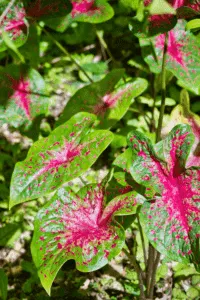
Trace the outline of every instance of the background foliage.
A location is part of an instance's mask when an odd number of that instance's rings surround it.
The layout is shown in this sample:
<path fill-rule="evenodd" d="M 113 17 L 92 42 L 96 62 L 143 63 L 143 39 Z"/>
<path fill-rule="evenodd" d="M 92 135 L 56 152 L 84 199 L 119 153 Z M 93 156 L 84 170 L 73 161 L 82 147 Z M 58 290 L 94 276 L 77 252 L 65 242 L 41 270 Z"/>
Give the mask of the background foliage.
<path fill-rule="evenodd" d="M 133 189 L 142 194 L 146 193 L 125 170 L 129 170 L 130 152 L 127 148 L 127 134 L 133 130 L 138 130 L 140 135 L 145 134 L 154 145 L 156 138 L 156 130 L 161 104 L 161 65 L 164 42 L 163 32 L 171 29 L 168 38 L 169 46 L 166 61 L 166 80 L 167 84 L 166 103 L 162 134 L 162 138 L 178 123 L 186 123 L 192 126 L 193 120 L 199 125 L 200 100 L 199 102 L 200 88 L 199 5 L 198 1 L 188 1 L 185 7 L 168 6 L 167 2 L 163 0 L 162 11 L 158 1 L 154 1 L 149 11 L 147 5 L 152 1 L 126 0 L 104 0 L 86 1 L 85 11 L 79 7 L 80 2 L 64 0 L 60 1 L 14 1 L 5 18 L 0 17 L 0 114 L 1 133 L 0 178 L 0 293 L 2 299 L 49 299 L 41 284 L 31 257 L 30 245 L 33 234 L 33 223 L 37 213 L 51 197 L 39 185 L 32 196 L 29 191 L 23 192 L 23 186 L 28 178 L 22 176 L 27 172 L 31 189 L 35 185 L 31 183 L 34 173 L 29 172 L 27 162 L 33 153 L 37 155 L 42 146 L 47 152 L 49 146 L 58 136 L 62 137 L 64 146 L 64 134 L 69 135 L 79 117 L 75 121 L 71 120 L 69 131 L 64 133 L 59 126 L 77 113 L 88 115 L 95 112 L 96 118 L 92 116 L 90 121 L 72 135 L 72 140 L 83 144 L 90 140 L 95 144 L 99 143 L 98 151 L 92 151 L 92 145 L 86 145 L 79 170 L 73 161 L 65 176 L 66 186 L 76 192 L 86 184 L 101 182 L 104 178 L 107 183 L 107 196 L 108 202 L 120 194 L 131 193 Z M 51 299 L 138 299 L 140 291 L 137 276 L 124 252 L 118 255 L 113 254 L 111 262 L 100 270 L 89 273 L 83 273 L 76 270 L 74 260 L 69 260 L 58 273 L 52 288 Z M 162 254 L 156 277 L 155 298 L 161 299 L 198 299 L 200 291 L 200 276 L 192 264 L 172 261 Z M 135 216 L 117 216 L 117 221 L 124 227 L 126 239 L 142 269 L 144 269 L 145 261 L 140 234 L 140 224 Z M 17 177 L 12 179 L 12 186 L 16 187 L 13 180 L 20 180 L 22 191 L 19 197 L 14 189 L 10 191 L 11 177 L 16 164 Z M 0 4 L 0 16 L 4 13 L 10 1 L 2 0 Z M 161 13 L 165 15 L 172 13 L 170 24 L 163 18 L 157 18 Z M 193 152 L 198 151 L 199 131 L 198 126 Z M 85 163 L 84 156 L 87 151 L 92 152 Z M 94 121 L 97 126 L 96 134 L 91 130 Z M 99 103 L 99 98 L 106 95 L 104 104 Z M 34 199 L 39 195 L 39 199 L 24 203 L 24 199 Z M 191 157 L 187 167 L 192 165 L 194 157 Z M 63 147 L 57 146 L 56 151 L 62 151 Z M 147 238 L 144 234 L 144 243 L 147 247 Z M 50 182 L 48 192 L 54 185 Z M 80 130 L 83 136 L 79 138 Z M 145 209 L 149 210 L 147 202 Z M 192 127 L 193 133 L 197 131 Z M 117 105 L 112 105 L 117 100 Z"/>

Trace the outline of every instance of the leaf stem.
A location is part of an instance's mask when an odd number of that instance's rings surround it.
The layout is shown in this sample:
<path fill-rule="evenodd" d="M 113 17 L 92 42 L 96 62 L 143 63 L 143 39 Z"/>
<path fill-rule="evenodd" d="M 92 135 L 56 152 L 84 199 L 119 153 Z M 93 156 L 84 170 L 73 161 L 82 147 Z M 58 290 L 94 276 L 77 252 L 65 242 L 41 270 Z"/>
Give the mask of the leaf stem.
<path fill-rule="evenodd" d="M 156 142 L 159 142 L 161 139 L 161 132 L 163 120 L 165 109 L 166 89 L 166 69 L 165 71 L 166 64 L 166 60 L 168 41 L 168 33 L 165 33 L 165 38 L 164 45 L 162 62 L 161 79 L 161 105 L 160 112 L 156 134 Z M 160 253 L 155 249 L 153 247 L 150 243 L 149 246 L 148 266 L 147 275 L 147 283 L 146 281 L 147 287 L 147 293 L 146 293 L 148 298 L 153 299 L 153 295 L 155 282 L 156 271 L 159 263 L 160 257 Z"/>
<path fill-rule="evenodd" d="M 55 39 L 52 34 L 50 34 L 43 26 L 42 28 L 39 24 L 39 26 L 45 33 L 53 42 L 65 55 L 69 57 L 72 62 L 81 70 L 88 79 L 90 82 L 91 83 L 95 82 L 91 79 L 91 78 L 86 72 L 80 65 L 71 55 L 62 45 L 62 44 Z"/>
<path fill-rule="evenodd" d="M 167 48 L 168 40 L 168 33 L 165 33 L 165 39 L 163 53 L 162 63 L 161 80 L 161 104 L 160 113 L 159 117 L 157 130 L 156 133 L 156 142 L 159 142 L 161 139 L 161 132 L 163 120 L 165 108 L 166 89 L 166 69 L 165 71 L 166 61 Z"/>
<path fill-rule="evenodd" d="M 98 38 L 101 45 L 105 50 L 109 56 L 111 60 L 115 63 L 117 63 L 117 62 L 113 56 L 107 44 L 104 39 L 103 35 L 103 31 L 100 31 L 96 30 L 96 32 L 97 38 Z"/>
<path fill-rule="evenodd" d="M 151 282 L 153 266 L 155 253 L 155 250 L 151 244 L 149 244 L 148 255 L 147 269 L 146 274 L 146 286 L 147 290 L 146 291 L 147 295 L 149 295 L 149 293 Z"/>
<path fill-rule="evenodd" d="M 141 300 L 145 300 L 146 299 L 145 297 L 144 290 L 144 286 L 142 274 L 142 270 L 140 266 L 137 262 L 134 255 L 132 255 L 124 248 L 123 247 L 123 252 L 125 253 L 128 258 L 130 262 L 134 268 L 137 274 L 139 282 L 140 294 L 140 298 Z"/>
<path fill-rule="evenodd" d="M 151 123 L 150 132 L 155 132 L 155 114 L 156 98 L 155 83 L 155 75 L 152 73 L 150 73 L 150 77 L 151 89 L 151 95 L 153 99 L 152 115 L 151 119 Z"/>
<path fill-rule="evenodd" d="M 156 272 L 160 259 L 160 253 L 156 251 L 157 253 L 153 268 L 151 279 L 151 282 L 149 292 L 149 298 L 152 299 L 153 299 L 153 295 L 155 283 L 156 276 Z"/>
<path fill-rule="evenodd" d="M 145 266 L 147 266 L 147 262 L 146 251 L 145 245 L 143 232 L 142 227 L 140 221 L 139 215 L 137 213 L 137 218 L 138 226 L 140 234 L 142 245 L 143 250 L 143 254 L 144 258 Z"/>

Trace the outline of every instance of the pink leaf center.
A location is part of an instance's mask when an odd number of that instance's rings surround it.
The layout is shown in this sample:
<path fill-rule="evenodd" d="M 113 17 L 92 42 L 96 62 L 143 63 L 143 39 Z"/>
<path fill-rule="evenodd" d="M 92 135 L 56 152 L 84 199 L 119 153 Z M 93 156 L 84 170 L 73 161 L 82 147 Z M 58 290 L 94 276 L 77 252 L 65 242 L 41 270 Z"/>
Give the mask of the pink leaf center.
<path fill-rule="evenodd" d="M 92 10 L 96 9 L 93 7 L 94 1 L 95 0 L 82 0 L 80 1 L 74 1 L 70 2 L 72 3 L 72 6 L 73 8 L 71 13 L 73 18 L 76 14 L 88 13 L 86 12 L 89 12 L 92 8 Z"/>
<path fill-rule="evenodd" d="M 30 82 L 21 76 L 19 80 L 16 80 L 8 75 L 7 75 L 11 81 L 12 83 L 11 89 L 12 88 L 14 92 L 11 97 L 15 99 L 16 103 L 16 105 L 22 109 L 28 119 L 31 119 L 30 106 L 31 100 L 29 99 L 30 89 Z"/>
<path fill-rule="evenodd" d="M 171 60 L 182 66 L 184 68 L 186 68 L 186 65 L 184 61 L 184 53 L 182 49 L 184 45 L 177 41 L 176 33 L 173 30 L 168 33 L 168 43 L 167 52 Z M 156 47 L 163 49 L 164 48 L 165 34 L 162 34 L 156 37 Z"/>
<path fill-rule="evenodd" d="M 13 39 L 15 39 L 19 36 L 20 36 L 22 31 L 25 30 L 26 26 L 24 21 L 25 13 L 24 9 L 21 9 L 15 8 L 15 19 L 13 19 L 9 20 L 6 16 L 4 19 L 4 23 L 6 24 L 4 28 L 5 31 L 11 31 L 13 36 Z"/>
<path fill-rule="evenodd" d="M 98 115 L 104 115 L 108 109 L 115 107 L 115 106 L 119 100 L 123 95 L 129 88 L 130 87 L 128 87 L 124 89 L 113 95 L 114 94 L 107 94 L 101 98 L 101 102 L 97 104 L 93 107 L 93 113 L 97 114 Z"/>
<path fill-rule="evenodd" d="M 79 145 L 78 147 L 74 147 L 74 144 L 71 142 L 67 142 L 65 139 L 65 144 L 62 150 L 60 151 L 47 151 L 47 154 L 51 156 L 53 156 L 53 158 L 47 161 L 44 161 L 43 164 L 46 165 L 35 174 L 35 178 L 51 170 L 50 172 L 52 173 L 56 171 L 57 172 L 59 167 L 62 166 L 67 167 L 67 164 L 72 161 L 77 156 L 79 156 L 80 152 L 80 150 L 83 148 Z M 40 153 L 40 155 L 44 160 L 44 156 L 45 157 L 43 153 Z"/>

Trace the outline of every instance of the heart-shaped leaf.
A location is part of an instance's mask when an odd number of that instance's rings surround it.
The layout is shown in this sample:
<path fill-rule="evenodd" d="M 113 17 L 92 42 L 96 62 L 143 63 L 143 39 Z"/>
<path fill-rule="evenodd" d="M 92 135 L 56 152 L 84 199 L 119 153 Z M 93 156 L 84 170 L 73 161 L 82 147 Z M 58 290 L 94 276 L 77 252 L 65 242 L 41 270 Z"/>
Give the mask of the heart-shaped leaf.
<path fill-rule="evenodd" d="M 146 80 L 138 77 L 135 81 L 125 84 L 114 90 L 114 88 L 118 81 L 120 80 L 124 73 L 123 69 L 117 69 L 110 72 L 105 78 L 98 82 L 93 83 L 77 91 L 74 96 L 70 99 L 65 108 L 57 124 L 61 124 L 74 114 L 80 111 L 85 111 L 96 114 L 99 122 L 99 128 L 109 128 L 119 120 L 121 119 L 128 109 L 130 105 L 132 100 L 139 95 L 146 89 L 148 84 Z"/>
<path fill-rule="evenodd" d="M 166 69 L 170 71 L 187 86 L 199 87 L 200 83 L 200 64 L 198 42 L 194 35 L 190 32 L 185 30 L 185 21 L 181 20 L 177 23 L 175 28 L 168 32 L 168 41 L 166 63 Z M 164 46 L 165 34 L 161 34 L 153 38 L 144 39 L 140 39 L 140 43 L 144 59 L 149 66 L 152 72 L 157 73 L 161 73 L 161 66 Z M 155 55 L 152 54 L 152 45 L 154 48 Z"/>
<path fill-rule="evenodd" d="M 38 197 L 52 192 L 64 183 L 73 179 L 81 175 L 96 161 L 99 156 L 111 142 L 113 138 L 113 134 L 111 132 L 104 130 L 97 130 L 91 132 L 92 126 L 95 120 L 95 116 L 87 113 L 79 113 L 71 118 L 70 120 L 54 130 L 47 138 L 41 139 L 34 144 L 29 150 L 27 158 L 22 162 L 18 162 L 15 167 L 12 177 L 11 183 L 10 202 L 10 207 L 15 205 Z"/>
<path fill-rule="evenodd" d="M 60 32 L 64 32 L 71 23 L 75 21 L 75 22 L 79 22 L 98 23 L 104 22 L 112 18 L 114 14 L 112 7 L 108 4 L 107 0 L 75 0 L 71 1 L 72 6 L 72 10 L 68 15 L 54 19 L 54 23 L 52 20 L 46 20 L 45 23 L 46 25 L 55 30 Z"/>
<path fill-rule="evenodd" d="M 4 17 L 0 24 L 0 52 L 5 50 L 8 48 L 7 47 L 2 38 L 2 36 L 1 32 L 6 32 L 11 40 L 15 45 L 17 47 L 19 47 L 23 45 L 26 41 L 28 33 L 28 23 L 26 19 L 25 18 L 26 15 L 23 4 L 22 2 L 18 2 L 10 8 L 8 12 Z M 6 8 L 8 4 L 7 3 L 3 3 L 0 7 L 0 15 L 2 15 Z"/>
<path fill-rule="evenodd" d="M 10 65 L 3 69 L 0 70 L 0 75 L 1 103 L 0 108 L 1 112 L 0 123 L 8 123 L 13 126 L 17 127 L 21 125 L 30 125 L 34 118 L 39 115 L 47 113 L 48 107 L 49 99 L 46 95 L 45 83 L 43 79 L 39 73 L 33 69 L 29 69 L 26 65 L 26 69 L 24 66 L 20 67 L 16 65 Z"/>
<path fill-rule="evenodd" d="M 104 266 L 114 257 L 118 254 L 124 245 L 125 239 L 124 229 L 113 219 L 114 215 L 126 215 L 135 213 L 138 206 L 144 201 L 143 197 L 139 195 L 135 192 L 131 193 L 131 197 L 123 196 L 114 198 L 105 208 L 104 193 L 100 185 L 90 185 L 81 189 L 78 194 L 74 194 L 69 188 L 61 188 L 53 197 L 39 212 L 35 220 L 34 230 L 34 234 L 31 246 L 32 255 L 42 284 L 49 295 L 50 293 L 51 285 L 58 271 L 67 260 L 71 259 L 75 259 L 77 269 L 83 272 L 88 272 L 96 270 Z"/>
<path fill-rule="evenodd" d="M 186 167 L 188 168 L 192 166 L 200 166 L 200 117 L 192 112 L 190 109 L 190 101 L 189 96 L 186 90 L 182 90 L 180 100 L 180 104 L 175 107 L 171 113 L 170 120 L 167 125 L 168 126 L 164 127 L 162 132 L 165 136 L 175 125 L 182 123 L 189 124 L 195 137 L 195 141 L 193 145 L 192 146 L 191 151 L 188 158 L 186 163 Z"/>
<path fill-rule="evenodd" d="M 147 187 L 152 185 L 156 192 L 154 199 L 151 203 L 144 204 L 142 212 L 143 219 L 148 237 L 152 244 L 162 253 L 169 257 L 173 260 L 177 260 L 185 262 L 191 261 L 198 265 L 199 230 L 198 219 L 200 215 L 199 203 L 200 189 L 199 183 L 200 181 L 200 169 L 195 168 L 185 169 L 185 165 L 191 148 L 194 141 L 194 137 L 189 126 L 181 124 L 175 127 L 163 141 L 163 157 L 165 162 L 158 157 L 150 141 L 142 134 L 138 132 L 134 132 L 129 135 L 129 144 L 133 152 L 138 155 L 132 163 L 131 172 L 134 179 Z"/>

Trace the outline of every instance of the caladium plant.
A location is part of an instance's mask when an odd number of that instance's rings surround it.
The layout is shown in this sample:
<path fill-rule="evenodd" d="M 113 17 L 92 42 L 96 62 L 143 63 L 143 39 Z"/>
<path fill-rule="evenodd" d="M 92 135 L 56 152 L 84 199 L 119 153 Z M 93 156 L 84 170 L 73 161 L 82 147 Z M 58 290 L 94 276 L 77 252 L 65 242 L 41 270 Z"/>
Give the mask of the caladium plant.
<path fill-rule="evenodd" d="M 145 203 L 141 212 L 148 237 L 151 243 L 162 253 L 173 260 L 188 262 L 193 262 L 198 268 L 200 263 L 199 258 L 199 231 L 200 203 L 199 199 L 200 195 L 200 168 L 196 167 L 186 168 L 187 159 L 194 141 L 194 136 L 191 131 L 190 126 L 184 124 L 175 126 L 169 134 L 163 141 L 159 143 L 159 153 L 152 144 L 150 140 L 141 133 L 136 131 L 129 134 L 128 139 L 130 148 L 132 149 L 134 157 L 130 170 L 133 177 L 137 182 L 148 188 L 153 186 L 155 193 L 152 201 Z"/>
<path fill-rule="evenodd" d="M 96 114 L 99 123 L 98 128 L 109 128 L 121 119 L 128 109 L 134 98 L 138 96 L 147 88 L 148 84 L 146 80 L 142 78 L 137 78 L 135 81 L 120 85 L 117 89 L 113 89 L 125 73 L 123 69 L 115 69 L 105 76 L 101 81 L 93 83 L 89 85 L 82 88 L 76 92 L 69 101 L 64 110 L 57 124 L 61 124 L 74 114 L 80 111 L 85 111 Z"/>
<path fill-rule="evenodd" d="M 99 156 L 111 142 L 113 138 L 113 134 L 111 132 L 104 130 L 91 130 L 96 119 L 94 115 L 86 113 L 79 113 L 74 116 L 67 122 L 55 129 L 49 136 L 38 141 L 30 148 L 27 158 L 22 162 L 18 162 L 16 165 L 12 176 L 10 194 L 10 207 L 15 205 L 41 196 L 53 192 L 61 185 L 81 175 L 96 161 Z"/>
<path fill-rule="evenodd" d="M 132 192 L 116 197 L 106 205 L 104 189 L 100 184 L 84 186 L 76 195 L 68 188 L 59 189 L 50 201 L 39 211 L 35 221 L 34 230 L 34 234 L 31 246 L 32 254 L 42 285 L 50 295 L 51 286 L 58 271 L 67 260 L 71 259 L 75 259 L 77 269 L 83 272 L 87 272 L 97 270 L 105 265 L 120 252 L 125 243 L 125 233 L 123 227 L 115 221 L 114 216 L 119 215 L 129 215 L 135 213 L 139 205 L 141 205 L 145 199 L 141 195 L 136 192 Z"/>
<path fill-rule="evenodd" d="M 5 68 L 0 69 L 0 76 L 1 102 L 0 109 L 1 113 L 0 120 L 0 124 L 7 123 L 14 127 L 18 127 L 22 125 L 26 126 L 30 125 L 36 116 L 47 113 L 49 104 L 49 99 L 46 90 L 45 83 L 41 75 L 34 69 L 29 68 L 28 66 L 23 66 L 9 65 Z"/>
<path fill-rule="evenodd" d="M 186 87 L 188 86 L 195 87 L 199 88 L 200 82 L 200 75 L 199 77 L 200 69 L 199 52 L 198 43 L 194 35 L 190 32 L 185 30 L 185 21 L 181 20 L 177 24 L 175 28 L 168 32 L 168 40 L 166 62 L 166 69 L 172 72 Z M 164 48 L 165 34 L 162 34 L 155 37 L 151 38 L 140 39 L 140 44 L 142 48 L 143 57 L 149 66 L 152 72 L 156 73 L 160 73 L 161 69 L 162 54 Z M 152 50 L 152 46 L 154 47 L 155 55 L 153 55 Z"/>

